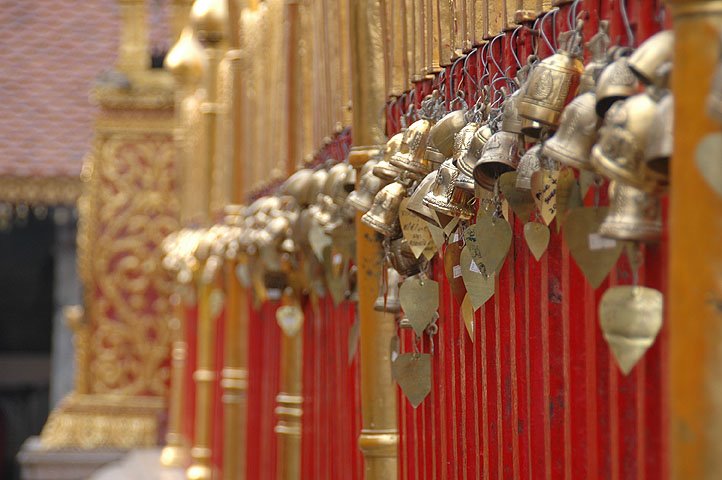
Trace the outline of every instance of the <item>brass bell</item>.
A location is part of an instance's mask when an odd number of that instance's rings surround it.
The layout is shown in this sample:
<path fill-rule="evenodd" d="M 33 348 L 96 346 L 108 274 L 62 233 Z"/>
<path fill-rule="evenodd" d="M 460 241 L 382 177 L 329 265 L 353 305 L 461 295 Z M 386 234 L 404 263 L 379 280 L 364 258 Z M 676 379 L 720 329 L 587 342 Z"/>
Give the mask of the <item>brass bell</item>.
<path fill-rule="evenodd" d="M 585 44 L 586 49 L 590 52 L 590 59 L 589 63 L 585 65 L 584 71 L 581 76 L 578 95 L 589 92 L 594 92 L 599 77 L 608 64 L 608 50 L 610 43 L 610 39 L 608 35 L 609 24 L 609 20 L 599 20 L 598 32 Z"/>
<path fill-rule="evenodd" d="M 592 150 L 591 164 L 597 172 L 604 175 L 610 179 L 629 184 L 643 190 L 652 191 L 659 189 L 662 176 L 644 169 L 643 158 L 651 129 L 656 116 L 657 104 L 647 93 L 635 95 L 622 102 L 617 102 L 610 108 L 605 117 L 604 123 L 599 132 L 599 138 Z"/>
<path fill-rule="evenodd" d="M 488 190 L 492 190 L 497 178 L 504 173 L 516 170 L 519 160 L 518 143 L 518 139 L 517 135 L 508 132 L 500 131 L 493 135 L 483 148 L 482 153 L 473 170 L 473 177 L 479 185 Z"/>
<path fill-rule="evenodd" d="M 589 92 L 581 95 L 574 99 L 565 109 L 562 115 L 559 130 L 544 144 L 543 151 L 544 155 L 551 159 L 576 168 L 589 169 L 589 157 L 597 136 L 597 128 L 599 120 L 595 110 L 596 100 L 594 93 Z"/>
<path fill-rule="evenodd" d="M 405 183 L 398 181 L 390 184 L 381 189 L 374 198 L 371 208 L 362 216 L 361 221 L 368 226 L 385 236 L 392 237 L 396 235 L 400 232 L 399 218 L 399 210 L 401 202 L 407 195 L 407 187 Z"/>
<path fill-rule="evenodd" d="M 391 241 L 390 246 L 390 260 L 393 267 L 399 274 L 406 277 L 414 275 L 420 272 L 421 263 L 414 255 L 406 239 L 403 236 Z"/>
<path fill-rule="evenodd" d="M 401 307 L 399 297 L 399 292 L 400 274 L 393 268 L 387 268 L 386 273 L 386 279 L 381 279 L 379 286 L 379 293 L 374 304 L 374 310 L 376 311 L 392 313 L 398 313 L 401 311 Z"/>
<path fill-rule="evenodd" d="M 493 132 L 488 122 L 479 127 L 476 131 L 475 136 L 481 148 L 486 144 L 493 134 Z"/>
<path fill-rule="evenodd" d="M 436 172 L 437 174 L 433 184 L 422 200 L 423 204 L 439 213 L 438 218 L 441 225 L 444 228 L 453 217 L 459 217 L 462 213 L 459 209 L 458 205 L 453 202 L 453 195 L 456 180 L 460 173 L 459 169 L 455 166 L 452 159 L 448 159 Z"/>
<path fill-rule="evenodd" d="M 630 240 L 648 242 L 658 241 L 662 233 L 662 214 L 661 201 L 658 197 L 623 183 L 612 181 L 609 186 L 610 208 L 606 218 L 600 227 L 599 232 L 603 236 L 623 241 Z"/>
<path fill-rule="evenodd" d="M 317 205 L 319 208 L 313 210 L 313 216 L 315 221 L 322 227 L 324 227 L 330 223 L 338 207 L 335 205 L 330 197 L 326 195 L 320 194 Z"/>
<path fill-rule="evenodd" d="M 536 121 L 526 118 L 522 118 L 521 124 L 521 128 L 522 134 L 528 137 L 528 141 L 532 142 L 536 142 L 541 138 L 543 133 L 547 130 L 547 127 Z"/>
<path fill-rule="evenodd" d="M 280 187 L 280 191 L 295 198 L 298 203 L 303 207 L 308 205 L 301 202 L 308 200 L 308 191 L 311 186 L 313 171 L 312 169 L 307 168 L 305 169 L 300 169 L 290 176 L 288 178 Z"/>
<path fill-rule="evenodd" d="M 502 111 L 503 113 L 501 126 L 501 130 L 511 133 L 515 133 L 517 134 L 522 133 L 522 119 L 519 115 L 518 109 L 518 105 L 520 98 L 521 90 L 517 90 L 506 98 L 503 104 Z"/>
<path fill-rule="evenodd" d="M 401 173 L 400 169 L 390 164 L 389 161 L 394 154 L 399 150 L 404 133 L 397 133 L 388 140 L 384 149 L 383 158 L 373 169 L 374 174 L 383 180 L 392 181 Z"/>
<path fill-rule="evenodd" d="M 455 143 L 453 151 L 453 161 L 456 167 L 462 172 L 469 176 L 473 175 L 473 168 L 481 153 L 483 146 L 482 142 L 476 135 L 477 130 L 481 127 L 475 122 L 470 122 L 455 136 Z"/>
<path fill-rule="evenodd" d="M 530 191 L 531 189 L 531 180 L 533 173 L 541 169 L 541 163 L 540 156 L 542 149 L 541 144 L 537 144 L 526 151 L 520 160 L 517 168 L 516 189 Z"/>
<path fill-rule="evenodd" d="M 419 175 L 426 175 L 431 169 L 425 158 L 425 152 L 427 147 L 431 125 L 430 119 L 420 119 L 413 123 L 405 132 L 398 151 L 392 155 L 389 161 L 391 165 L 408 172 Z"/>
<path fill-rule="evenodd" d="M 576 30 L 562 33 L 559 37 L 560 42 L 564 47 L 554 54 L 544 59 L 531 71 L 524 91 L 518 105 L 519 116 L 537 121 L 548 126 L 554 127 L 558 126 L 563 107 L 575 96 L 581 74 L 584 68 L 579 57 L 581 53 L 579 42 L 582 22 L 578 21 Z"/>
<path fill-rule="evenodd" d="M 629 49 L 621 48 L 617 48 L 615 55 L 615 60 L 608 65 L 602 72 L 598 80 L 595 92 L 596 94 L 596 111 L 598 116 L 603 118 L 605 114 L 614 103 L 636 94 L 638 89 L 638 83 L 637 79 L 629 67 L 629 58 L 625 55 L 629 53 Z"/>
<path fill-rule="evenodd" d="M 453 148 L 456 134 L 466 125 L 466 110 L 461 110 L 455 110 L 447 114 L 434 124 L 429 133 L 430 139 L 429 145 L 435 147 L 446 158 L 453 156 Z"/>
<path fill-rule="evenodd" d="M 347 197 L 354 188 L 356 180 L 356 171 L 351 165 L 344 163 L 340 163 L 336 166 L 340 166 L 339 171 L 340 171 L 334 183 L 332 183 L 329 195 L 337 206 L 341 207 L 345 202 Z"/>
<path fill-rule="evenodd" d="M 429 174 L 419 183 L 414 192 L 409 198 L 407 205 L 408 210 L 434 226 L 441 227 L 441 223 L 437 212 L 424 204 L 423 199 L 428 192 L 430 191 L 434 184 L 438 171 L 434 171 Z M 450 218 L 446 219 L 447 224 Z"/>
<path fill-rule="evenodd" d="M 384 181 L 382 180 L 373 173 L 372 169 L 369 169 L 366 173 L 361 176 L 359 183 L 359 188 L 350 193 L 347 200 L 349 204 L 357 210 L 366 213 L 371 207 L 375 196 L 384 185 Z"/>
<path fill-rule="evenodd" d="M 475 184 L 473 178 L 462 172 L 461 171 L 454 183 L 454 187 L 452 191 L 451 203 L 457 208 L 459 213 L 458 216 L 463 220 L 470 220 L 475 214 L 474 206 L 475 202 Z"/>
<path fill-rule="evenodd" d="M 429 143 L 427 146 L 425 153 L 425 157 L 426 162 L 430 165 L 431 170 L 436 170 L 447 158 L 434 146 Z"/>
<path fill-rule="evenodd" d="M 656 127 L 651 129 L 650 135 L 644 156 L 646 168 L 663 176 L 668 178 L 669 172 L 669 162 L 671 158 L 673 150 L 673 140 L 674 102 L 672 94 L 667 94 L 659 101 L 657 110 L 653 124 Z"/>
<path fill-rule="evenodd" d="M 674 33 L 670 30 L 665 30 L 660 32 L 645 40 L 629 58 L 629 67 L 634 74 L 644 83 L 649 85 L 658 83 L 657 78 L 658 70 L 660 66 L 672 60 L 674 45 Z"/>
<path fill-rule="evenodd" d="M 312 180 L 307 191 L 307 197 L 299 199 L 299 204 L 304 205 L 309 205 L 316 202 L 318 196 L 322 191 L 326 183 L 328 175 L 328 171 L 323 169 L 319 169 L 314 172 L 312 176 Z"/>

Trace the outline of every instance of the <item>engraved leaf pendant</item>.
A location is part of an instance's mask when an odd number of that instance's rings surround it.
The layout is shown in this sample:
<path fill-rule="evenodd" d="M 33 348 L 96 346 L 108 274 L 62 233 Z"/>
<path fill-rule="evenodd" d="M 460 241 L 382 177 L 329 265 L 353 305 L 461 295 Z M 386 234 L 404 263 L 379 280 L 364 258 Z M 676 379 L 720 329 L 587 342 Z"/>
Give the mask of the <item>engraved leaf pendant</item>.
<path fill-rule="evenodd" d="M 460 257 L 460 261 L 462 276 L 467 290 L 467 294 L 473 310 L 477 310 L 487 302 L 495 294 L 495 274 L 488 275 L 482 274 L 475 262 L 474 263 L 468 244 L 462 251 Z"/>
<path fill-rule="evenodd" d="M 556 215 L 557 209 L 557 187 L 559 175 L 559 171 L 542 169 L 532 174 L 531 183 L 531 189 L 533 198 L 542 219 L 546 225 L 550 225 Z"/>
<path fill-rule="evenodd" d="M 617 286 L 607 290 L 602 297 L 599 306 L 599 318 L 604 337 L 608 344 L 621 371 L 626 375 L 630 372 L 646 352 L 653 344 L 662 326 L 663 318 L 663 296 L 661 292 L 651 288 L 636 286 Z"/>
<path fill-rule="evenodd" d="M 524 225 L 524 237 L 529 248 L 536 260 L 539 261 L 547 248 L 550 240 L 550 232 L 548 226 L 535 222 L 529 222 Z"/>
<path fill-rule="evenodd" d="M 417 353 L 403 353 L 398 356 L 394 362 L 393 366 L 394 376 L 400 388 L 411 404 L 414 408 L 418 407 L 431 391 L 431 354 Z"/>
<path fill-rule="evenodd" d="M 602 237 L 597 233 L 601 224 L 608 213 L 608 207 L 582 208 L 573 209 L 568 213 L 563 230 L 564 239 L 572 256 L 587 280 L 593 288 L 597 288 L 607 276 L 617 261 L 623 249 L 622 243 Z"/>
<path fill-rule="evenodd" d="M 464 235 L 466 245 L 476 265 L 482 274 L 489 276 L 500 271 L 511 245 L 512 235 L 511 226 L 504 218 L 496 218 L 491 215 L 483 215 L 478 220 L 476 224 L 465 230 Z"/>
<path fill-rule="evenodd" d="M 430 279 L 422 279 L 417 276 L 413 276 L 406 279 L 401 286 L 399 290 L 399 298 L 401 306 L 410 322 L 417 336 L 421 336 L 426 328 L 432 321 L 439 305 L 439 283 Z"/>
<path fill-rule="evenodd" d="M 303 324 L 303 313 L 299 307 L 294 305 L 287 305 L 277 308 L 276 315 L 277 323 L 286 336 L 292 337 L 298 334 Z"/>

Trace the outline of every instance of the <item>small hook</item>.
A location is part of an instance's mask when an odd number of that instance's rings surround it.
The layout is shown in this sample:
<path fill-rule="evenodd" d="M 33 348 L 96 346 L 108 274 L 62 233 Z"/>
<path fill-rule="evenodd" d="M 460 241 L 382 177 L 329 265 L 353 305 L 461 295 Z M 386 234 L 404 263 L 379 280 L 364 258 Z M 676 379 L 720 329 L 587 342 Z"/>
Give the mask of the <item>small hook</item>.
<path fill-rule="evenodd" d="M 633 47 L 635 43 L 635 37 L 631 26 L 626 7 L 626 0 L 619 0 L 620 12 L 625 30 L 628 42 L 628 46 Z"/>
<path fill-rule="evenodd" d="M 517 35 L 520 29 L 523 28 L 522 25 L 520 25 L 514 29 L 511 35 L 510 42 L 511 52 L 515 61 L 517 65 L 517 68 L 521 68 L 522 66 L 516 51 L 517 47 L 518 37 Z"/>

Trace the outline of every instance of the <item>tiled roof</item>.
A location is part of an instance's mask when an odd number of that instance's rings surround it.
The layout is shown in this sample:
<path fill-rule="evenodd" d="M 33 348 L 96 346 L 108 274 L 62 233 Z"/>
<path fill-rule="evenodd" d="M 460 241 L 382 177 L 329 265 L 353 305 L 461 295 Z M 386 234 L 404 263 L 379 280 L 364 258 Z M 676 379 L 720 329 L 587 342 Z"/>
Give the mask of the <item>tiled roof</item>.
<path fill-rule="evenodd" d="M 112 66 L 117 49 L 118 29 L 117 5 L 115 0 L 78 1 L 74 0 L 3 0 L 0 10 L 0 36 L 3 46 L 0 50 L 0 176 L 37 177 L 78 176 L 92 135 L 92 124 L 96 108 L 89 103 L 89 92 L 96 76 Z"/>

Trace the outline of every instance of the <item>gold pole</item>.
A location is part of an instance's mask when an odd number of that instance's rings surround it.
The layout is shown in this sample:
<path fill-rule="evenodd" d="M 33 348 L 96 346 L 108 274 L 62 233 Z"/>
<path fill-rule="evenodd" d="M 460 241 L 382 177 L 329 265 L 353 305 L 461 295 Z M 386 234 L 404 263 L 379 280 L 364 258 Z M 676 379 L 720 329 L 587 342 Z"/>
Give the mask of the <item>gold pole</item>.
<path fill-rule="evenodd" d="M 182 433 L 182 422 L 185 388 L 184 380 L 187 356 L 187 345 L 185 337 L 185 314 L 180 292 L 176 292 L 171 297 L 171 302 L 174 306 L 175 314 L 171 319 L 169 328 L 172 339 L 170 393 L 169 397 L 168 428 L 166 435 L 166 444 L 161 452 L 160 461 L 161 465 L 168 467 L 186 467 L 190 460 L 189 441 Z"/>
<path fill-rule="evenodd" d="M 199 145 L 190 146 L 189 138 L 189 118 L 194 118 L 199 105 L 194 100 L 203 75 L 203 52 L 190 27 L 186 26 L 165 59 L 165 68 L 173 74 L 176 82 L 176 92 L 174 142 L 176 148 L 179 177 L 178 194 L 181 199 L 181 220 L 183 225 L 192 224 L 194 214 L 198 213 L 198 202 L 194 200 L 195 196 L 188 190 L 192 190 L 194 185 L 187 183 L 189 162 L 195 159 L 194 153 Z M 186 467 L 190 460 L 189 439 L 184 436 L 181 428 L 184 400 L 184 373 L 186 366 L 187 343 L 185 338 L 184 315 L 179 291 L 183 286 L 176 280 L 176 292 L 172 294 L 171 300 L 175 308 L 175 314 L 171 317 L 169 328 L 172 337 L 171 372 L 169 403 L 169 422 L 166 437 L 166 444 L 161 452 L 160 463 L 167 467 Z"/>
<path fill-rule="evenodd" d="M 213 432 L 212 415 L 213 406 L 212 401 L 213 385 L 217 378 L 213 357 L 213 347 L 215 336 L 215 327 L 211 309 L 211 297 L 212 283 L 205 278 L 198 278 L 198 318 L 197 341 L 197 366 L 193 376 L 196 386 L 195 433 L 194 443 L 191 453 L 193 463 L 186 472 L 187 480 L 210 480 L 214 477 L 211 462 L 211 441 Z"/>
<path fill-rule="evenodd" d="M 247 302 L 246 293 L 235 276 L 238 263 L 235 259 L 227 259 L 225 267 L 225 286 L 227 297 L 225 317 L 224 352 L 224 364 L 221 374 L 222 400 L 224 412 L 223 437 L 224 450 L 222 475 L 224 480 L 234 480 L 245 478 L 247 399 L 247 380 L 248 376 L 247 361 Z M 230 163 L 229 168 L 231 183 L 230 198 L 233 204 L 226 207 L 226 224 L 231 228 L 237 225 L 241 215 L 241 205 L 244 196 L 243 181 L 243 166 L 242 150 L 245 137 L 242 114 L 241 95 L 244 88 L 242 81 L 239 25 L 240 21 L 240 9 L 236 0 L 228 0 L 229 38 L 229 49 L 225 59 L 229 64 L 231 78 L 227 101 L 229 108 L 229 138 L 224 139 L 230 148 L 229 154 L 225 160 Z"/>
<path fill-rule="evenodd" d="M 196 386 L 195 433 L 194 444 L 191 451 L 192 463 L 186 473 L 188 480 L 210 480 L 213 475 L 211 460 L 211 440 L 214 428 L 212 416 L 213 406 L 212 400 L 213 384 L 217 379 L 216 367 L 213 360 L 213 350 L 215 342 L 215 319 L 211 310 L 211 300 L 212 278 L 208 278 L 207 271 L 201 271 L 198 280 L 198 308 L 197 365 L 194 375 Z M 201 160 L 208 173 L 208 185 L 200 186 L 210 192 L 207 210 L 212 221 L 219 212 L 212 210 L 218 207 L 214 198 L 217 193 L 212 191 L 213 178 L 218 162 L 216 144 L 218 132 L 218 117 L 220 108 L 217 102 L 217 84 L 218 68 L 223 55 L 222 45 L 227 36 L 228 20 L 228 6 L 225 0 L 195 0 L 191 10 L 191 21 L 198 37 L 204 48 L 209 68 L 205 77 L 206 100 L 201 106 L 203 121 L 204 150 Z M 209 268 L 209 261 L 218 259 L 212 258 L 198 260 L 204 270 Z M 199 252 L 205 252 L 211 247 L 207 244 L 204 248 L 199 248 Z"/>
<path fill-rule="evenodd" d="M 303 337 L 300 329 L 291 335 L 283 333 L 281 341 L 280 376 L 280 390 L 276 398 L 277 406 L 275 410 L 279 420 L 274 430 L 278 436 L 278 480 L 301 480 L 301 436 L 302 426 L 301 422 L 303 397 L 302 393 Z M 293 293 L 289 287 L 284 294 L 283 304 L 300 309 L 296 302 Z"/>
<path fill-rule="evenodd" d="M 719 379 L 722 362 L 722 316 L 720 312 L 722 243 L 710 240 L 722 238 L 722 223 L 718 220 L 722 207 L 722 198 L 712 190 L 696 164 L 695 153 L 700 142 L 710 134 L 721 135 L 720 124 L 712 120 L 705 112 L 705 104 L 720 53 L 719 34 L 722 29 L 722 1 L 670 1 L 675 36 L 673 77 L 674 111 L 674 141 L 669 212 L 669 360 L 671 480 L 709 480 L 722 478 L 722 384 Z M 709 151 L 705 154 L 716 159 L 719 151 Z"/>
<path fill-rule="evenodd" d="M 365 480 L 387 480 L 397 478 L 398 437 L 396 391 L 391 377 L 389 345 L 395 329 L 395 321 L 392 315 L 376 312 L 373 308 L 382 267 L 382 249 L 375 232 L 360 222 L 360 213 L 356 218 L 356 233 L 358 269 L 357 285 L 359 296 L 361 384 L 362 406 L 362 431 L 358 442 L 365 457 Z M 354 167 L 359 168 L 367 161 L 384 141 L 384 62 L 379 3 L 372 0 L 352 0 L 350 20 L 352 56 L 353 102 L 353 128 L 355 145 L 350 154 L 349 160 Z"/>

